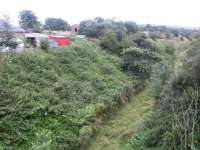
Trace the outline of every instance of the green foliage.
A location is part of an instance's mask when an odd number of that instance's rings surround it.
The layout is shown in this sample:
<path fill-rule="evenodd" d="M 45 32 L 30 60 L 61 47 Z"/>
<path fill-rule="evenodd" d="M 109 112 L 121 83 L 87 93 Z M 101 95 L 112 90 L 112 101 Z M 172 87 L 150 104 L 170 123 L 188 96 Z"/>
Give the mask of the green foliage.
<path fill-rule="evenodd" d="M 138 31 L 138 26 L 133 22 L 126 22 L 111 20 L 106 20 L 100 17 L 97 17 L 93 20 L 85 20 L 81 22 L 79 26 L 80 26 L 79 31 L 80 34 L 83 34 L 89 37 L 97 38 L 101 37 L 104 33 L 105 31 L 109 30 L 113 30 L 119 33 L 120 31 L 122 34 L 129 33 L 134 33 Z"/>
<path fill-rule="evenodd" d="M 120 109 L 110 118 L 108 122 L 104 122 L 97 130 L 97 132 L 95 138 L 91 139 L 91 141 L 89 145 L 86 149 L 91 150 L 97 149 L 98 150 L 112 150 L 116 149 L 123 150 L 142 150 L 137 147 L 132 148 L 131 145 L 127 144 L 127 142 L 131 136 L 136 134 L 137 132 L 136 131 L 140 130 L 141 126 L 143 126 L 143 121 L 150 120 L 149 118 L 153 115 L 151 110 L 153 106 L 154 100 L 152 96 L 152 92 L 150 88 L 146 88 L 136 95 L 132 95 L 132 96 L 129 102 Z M 127 102 L 127 97 L 122 95 L 123 99 Z M 128 91 L 128 88 L 124 90 Z M 148 123 L 151 124 L 151 122 Z"/>
<path fill-rule="evenodd" d="M 20 11 L 19 16 L 19 23 L 22 28 L 26 30 L 29 29 L 33 30 L 35 32 L 40 32 L 41 30 L 41 25 L 37 20 L 37 18 L 35 14 L 33 14 L 35 13 L 29 10 L 22 10 L 24 11 Z"/>
<path fill-rule="evenodd" d="M 45 21 L 45 23 L 44 28 L 48 30 L 55 31 L 65 31 L 70 29 L 70 25 L 65 21 L 59 18 L 47 18 Z"/>
<path fill-rule="evenodd" d="M 139 78 L 140 79 L 145 79 L 149 78 L 151 73 L 152 67 L 153 64 L 159 61 L 159 58 L 157 54 L 156 53 L 146 49 L 137 48 L 135 47 L 130 47 L 132 48 L 125 49 L 123 53 L 122 54 L 122 68 L 131 75 L 133 75 Z"/>
<path fill-rule="evenodd" d="M 40 48 L 45 51 L 48 51 L 49 47 L 49 45 L 48 40 L 42 40 L 40 43 Z"/>
<path fill-rule="evenodd" d="M 179 57 L 176 61 L 174 61 L 175 57 L 174 56 L 177 50 L 173 48 L 170 44 L 166 42 L 162 46 L 164 47 L 159 50 L 161 54 L 163 59 L 161 63 L 155 70 L 153 83 L 155 84 L 156 95 L 159 99 L 157 105 L 158 109 L 156 113 L 158 113 L 151 119 L 154 120 L 154 125 L 148 128 L 148 131 L 145 131 L 145 133 L 141 133 L 141 136 L 146 136 L 137 142 L 136 140 L 137 145 L 139 143 L 143 144 L 143 148 L 146 149 L 156 148 L 158 147 L 163 150 L 176 149 L 198 149 L 200 144 L 199 139 L 199 114 L 200 109 L 199 104 L 199 84 L 200 80 L 199 76 L 200 72 L 199 67 L 199 59 L 200 61 L 199 49 L 200 47 L 198 38 L 191 43 L 189 50 L 182 52 Z M 175 63 L 175 66 L 172 64 Z"/>
<path fill-rule="evenodd" d="M 160 32 L 154 32 L 156 31 L 152 32 L 149 32 L 149 36 L 152 40 L 161 39 L 162 37 Z"/>
<path fill-rule="evenodd" d="M 155 51 L 157 50 L 157 46 L 156 48 L 155 45 L 152 44 L 147 37 L 147 36 L 146 34 L 141 32 L 137 32 L 137 33 L 129 35 L 127 38 L 129 42 L 130 41 L 131 43 L 135 43 L 137 47 L 145 49 L 147 49 Z"/>
<path fill-rule="evenodd" d="M 124 23 L 127 30 L 127 33 L 135 33 L 139 30 L 137 24 L 134 22 L 128 21 Z"/>
<path fill-rule="evenodd" d="M 80 148 L 80 140 L 85 142 L 89 138 L 93 131 L 89 127 L 94 121 L 94 117 L 104 110 L 108 109 L 115 105 L 119 101 L 115 98 L 122 91 L 125 86 L 131 86 L 132 82 L 130 78 L 120 71 L 120 58 L 109 55 L 94 44 L 84 41 L 74 41 L 73 45 L 67 48 L 63 48 L 54 50 L 49 50 L 48 53 L 38 50 L 31 52 L 23 53 L 16 55 L 11 58 L 8 57 L 1 61 L 0 66 L 0 114 L 1 118 L 0 125 L 0 145 L 8 149 L 64 149 L 75 150 Z"/>
<path fill-rule="evenodd" d="M 3 30 L 1 31 L 0 38 L 0 47 L 8 47 L 12 49 L 15 49 L 17 46 L 18 45 L 15 39 L 14 33 L 12 31 L 12 26 L 11 26 L 9 18 L 5 16 L 5 19 L 4 17 L 1 21 L 0 19 L 1 23 L 1 27 Z"/>
<path fill-rule="evenodd" d="M 169 45 L 166 45 L 165 49 L 166 53 L 172 56 L 174 55 L 175 51 L 175 49 L 173 45 L 171 44 L 167 44 Z"/>
<path fill-rule="evenodd" d="M 34 142 L 33 140 L 32 147 L 29 149 L 34 150 L 42 150 L 46 149 L 44 150 L 49 150 L 53 149 L 52 133 L 52 132 L 47 131 L 49 130 L 44 130 L 44 129 L 42 130 L 38 130 L 40 131 L 36 132 L 36 137 Z"/>
<path fill-rule="evenodd" d="M 101 36 L 104 32 L 105 26 L 103 23 L 104 22 L 98 21 L 98 19 L 96 20 L 85 20 L 81 22 L 80 21 L 79 33 L 85 35 L 89 37 L 97 37 Z"/>
<path fill-rule="evenodd" d="M 167 40 L 157 40 L 152 42 L 157 48 L 156 52 L 160 54 L 160 61 L 152 67 L 152 71 L 150 83 L 150 86 L 153 87 L 153 95 L 157 99 L 155 107 L 155 111 L 150 117 L 146 118 L 140 130 L 133 138 L 129 140 L 128 146 L 130 149 L 149 150 L 170 150 L 181 149 L 181 143 L 185 143 L 179 139 L 185 134 L 181 130 L 184 129 L 183 126 L 184 123 L 180 120 L 182 125 L 176 126 L 174 120 L 174 114 L 172 108 L 172 103 L 174 99 L 175 114 L 180 117 L 181 116 L 180 109 L 181 105 L 179 101 L 180 95 L 184 96 L 181 94 L 183 89 L 186 93 L 185 85 L 182 89 L 183 82 L 185 84 L 190 83 L 191 79 L 187 79 L 188 75 L 187 73 L 182 74 L 183 72 L 181 68 L 184 66 L 188 69 L 189 67 L 185 64 L 181 65 L 180 61 L 187 62 L 187 59 L 182 58 L 184 53 L 182 49 L 187 49 L 184 43 L 175 43 L 175 41 Z M 189 98 L 189 92 L 187 95 L 188 100 L 192 99 L 192 97 Z M 187 105 L 182 105 L 186 108 L 188 108 Z M 195 47 L 199 47 L 197 42 Z M 179 54 L 181 57 L 176 58 Z M 181 100 L 185 101 L 183 97 Z M 176 100 L 175 99 L 175 97 L 179 98 Z M 181 103 L 184 104 L 190 104 L 188 103 Z M 196 134 L 194 137 L 197 138 Z M 197 147 L 198 144 L 194 145 Z M 191 129 L 187 131 L 191 131 Z"/>
<path fill-rule="evenodd" d="M 153 67 L 152 72 L 153 72 L 151 76 L 151 86 L 153 87 L 154 91 L 154 96 L 159 99 L 161 95 L 160 94 L 162 91 L 164 86 L 169 79 L 171 75 L 174 71 L 174 63 L 176 62 L 176 58 L 175 54 L 178 50 L 178 48 L 173 45 L 174 44 L 166 40 L 162 42 L 157 41 L 153 44 L 156 44 L 157 48 L 157 53 L 159 53 L 161 57 L 161 61 L 155 65 Z"/>
<path fill-rule="evenodd" d="M 103 37 L 102 37 L 100 42 L 101 42 L 100 44 L 102 47 L 103 48 L 110 52 L 110 53 L 120 55 L 120 54 L 122 51 L 121 46 L 120 48 L 120 43 L 117 37 L 117 33 L 111 30 L 109 31 L 107 31 Z"/>
<path fill-rule="evenodd" d="M 163 26 L 153 26 L 148 24 L 140 29 L 143 31 L 149 31 L 155 33 L 160 33 L 164 35 L 166 35 L 164 36 L 168 39 L 178 38 L 180 36 L 184 37 L 190 40 L 192 38 L 199 34 L 199 31 L 196 29 L 190 29 L 182 28 L 178 28 Z"/>
<path fill-rule="evenodd" d="M 124 51 L 122 50 L 128 48 L 131 46 L 135 44 L 136 43 L 132 43 L 130 42 L 126 39 L 126 35 L 123 32 L 119 31 L 111 30 L 107 30 L 101 38 L 100 41 L 100 46 L 103 48 L 107 51 L 113 54 L 118 55 L 122 55 L 120 54 Z"/>

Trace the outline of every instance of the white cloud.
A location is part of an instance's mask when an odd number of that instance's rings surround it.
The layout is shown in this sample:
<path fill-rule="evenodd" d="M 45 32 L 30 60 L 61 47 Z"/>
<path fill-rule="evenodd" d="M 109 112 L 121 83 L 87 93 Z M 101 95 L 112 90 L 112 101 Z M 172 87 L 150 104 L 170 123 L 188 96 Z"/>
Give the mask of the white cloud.
<path fill-rule="evenodd" d="M 99 16 L 106 18 L 116 17 L 122 20 L 130 20 L 135 21 L 142 24 L 148 23 L 155 24 L 161 24 L 183 26 L 192 26 L 196 27 L 200 26 L 200 9 L 197 8 L 200 6 L 200 0 L 5 0 L 0 0 L 0 12 L 9 13 L 15 24 L 18 18 L 18 11 L 25 9 L 29 9 L 35 12 L 41 22 L 47 17 L 58 17 L 62 18 L 66 20 L 72 24 L 77 23 L 82 20 Z"/>

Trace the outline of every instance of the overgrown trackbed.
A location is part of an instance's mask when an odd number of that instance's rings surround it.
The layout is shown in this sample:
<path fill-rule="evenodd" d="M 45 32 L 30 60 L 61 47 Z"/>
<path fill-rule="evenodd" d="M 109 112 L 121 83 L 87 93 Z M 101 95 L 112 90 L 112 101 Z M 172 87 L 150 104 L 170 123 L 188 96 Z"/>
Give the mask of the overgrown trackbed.
<path fill-rule="evenodd" d="M 147 88 L 142 91 L 142 92 L 135 96 L 131 102 L 126 105 L 118 112 L 116 114 L 113 118 L 103 125 L 102 126 L 94 139 L 92 140 L 87 149 L 90 150 L 125 150 L 129 148 L 127 146 L 126 148 L 126 143 L 129 138 L 132 137 L 137 130 L 141 123 L 143 118 L 144 117 L 146 113 L 150 112 L 153 107 L 154 101 L 152 97 L 152 90 L 151 92 L 150 88 Z"/>

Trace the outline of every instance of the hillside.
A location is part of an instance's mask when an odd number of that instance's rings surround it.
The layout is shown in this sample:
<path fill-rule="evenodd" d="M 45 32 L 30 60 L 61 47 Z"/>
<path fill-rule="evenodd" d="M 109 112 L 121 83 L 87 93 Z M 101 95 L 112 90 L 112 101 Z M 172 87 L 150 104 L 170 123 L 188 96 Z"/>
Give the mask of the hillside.
<path fill-rule="evenodd" d="M 111 108 L 116 106 L 122 102 L 120 96 L 124 96 L 129 98 L 130 94 L 127 93 L 127 87 L 132 87 L 134 80 L 122 72 L 120 68 L 120 58 L 109 54 L 103 51 L 96 45 L 85 41 L 75 41 L 73 45 L 67 48 L 52 50 L 45 52 L 38 49 L 31 52 L 22 53 L 9 58 L 1 58 L 0 67 L 0 114 L 1 118 L 0 125 L 0 147 L 3 149 L 53 149 L 79 149 L 81 144 L 84 144 L 93 134 L 94 130 L 91 125 L 94 121 L 96 116 L 107 111 Z"/>

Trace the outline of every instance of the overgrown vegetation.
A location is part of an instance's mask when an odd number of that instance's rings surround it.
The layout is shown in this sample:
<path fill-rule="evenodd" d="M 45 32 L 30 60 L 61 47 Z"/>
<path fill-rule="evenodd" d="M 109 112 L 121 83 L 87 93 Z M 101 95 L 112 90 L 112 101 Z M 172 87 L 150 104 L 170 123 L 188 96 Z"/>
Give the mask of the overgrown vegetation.
<path fill-rule="evenodd" d="M 200 142 L 199 127 L 199 84 L 199 67 L 197 67 L 199 63 L 199 46 L 200 40 L 195 38 L 188 49 L 188 46 L 183 49 L 179 56 L 175 60 L 175 53 L 171 53 L 174 48 L 170 46 L 165 47 L 166 53 L 163 57 L 164 59 L 163 63 L 164 67 L 158 66 L 155 68 L 156 70 L 153 81 L 155 82 L 155 95 L 158 99 L 154 115 L 152 115 L 144 125 L 145 125 L 138 134 L 129 141 L 129 146 L 133 149 L 148 149 L 175 150 L 179 149 L 190 150 L 194 150 L 199 149 Z M 178 46 L 174 49 L 178 52 Z M 184 44 L 182 42 L 182 47 Z"/>
<path fill-rule="evenodd" d="M 1 117 L 0 126 L 0 147 L 4 149 L 70 149 L 74 150 L 80 148 L 80 144 L 86 143 L 94 131 L 91 125 L 94 121 L 95 117 L 119 104 L 123 95 L 128 97 L 128 93 L 125 92 L 127 88 L 133 86 L 133 79 L 129 77 L 120 71 L 120 58 L 112 56 L 101 50 L 93 44 L 85 41 L 76 41 L 71 47 L 62 49 L 51 50 L 47 53 L 37 50 L 33 52 L 24 53 L 16 55 L 11 58 L 10 57 L 1 59 L 0 68 L 0 113 Z"/>
<path fill-rule="evenodd" d="M 199 89 L 200 75 L 200 45 L 199 30 L 146 25 L 142 26 L 130 21 L 125 22 L 97 17 L 95 19 L 82 21 L 77 29 L 78 33 L 87 36 L 82 40 L 77 40 L 75 35 L 73 38 L 73 44 L 66 48 L 51 49 L 48 44 L 48 41 L 41 41 L 39 49 L 30 52 L 18 54 L 12 57 L 0 57 L 0 149 L 67 149 L 71 150 L 84 149 L 91 139 L 99 129 L 95 126 L 98 121 L 98 117 L 103 116 L 109 112 L 114 112 L 121 106 L 132 99 L 133 89 L 136 85 L 143 84 L 148 82 L 149 86 L 148 92 L 141 99 L 138 95 L 137 106 L 146 108 L 144 103 L 151 99 L 156 99 L 155 106 L 150 107 L 155 109 L 151 111 L 144 117 L 141 112 L 142 122 L 138 132 L 128 134 L 119 132 L 113 137 L 112 132 L 116 129 L 110 129 L 108 136 L 111 136 L 112 141 L 118 142 L 115 146 L 111 145 L 113 149 L 118 148 L 138 150 L 195 150 L 200 149 Z M 47 19 L 44 26 L 38 21 L 36 15 L 31 11 L 25 10 L 20 12 L 19 18 L 21 27 L 29 31 L 40 32 L 44 29 L 48 30 L 65 31 L 70 29 L 68 23 L 62 19 L 54 18 Z M 16 48 L 17 44 L 9 22 L 6 18 L 3 22 L 4 30 L 0 29 L 0 47 L 12 49 Z M 135 128 L 128 119 L 132 119 L 126 111 L 124 118 L 129 127 Z M 127 106 L 130 113 L 141 108 Z M 135 132 L 135 129 L 128 129 Z M 124 137 L 127 139 L 121 142 Z"/>
<path fill-rule="evenodd" d="M 151 51 L 151 50 L 134 47 L 130 47 L 132 48 L 125 49 L 123 53 L 122 54 L 122 67 L 124 70 L 124 71 L 128 72 L 128 74 L 136 77 L 140 80 L 144 80 L 150 78 L 152 72 L 152 68 L 153 64 L 154 64 L 159 61 L 160 58 L 159 57 L 155 52 Z"/>

